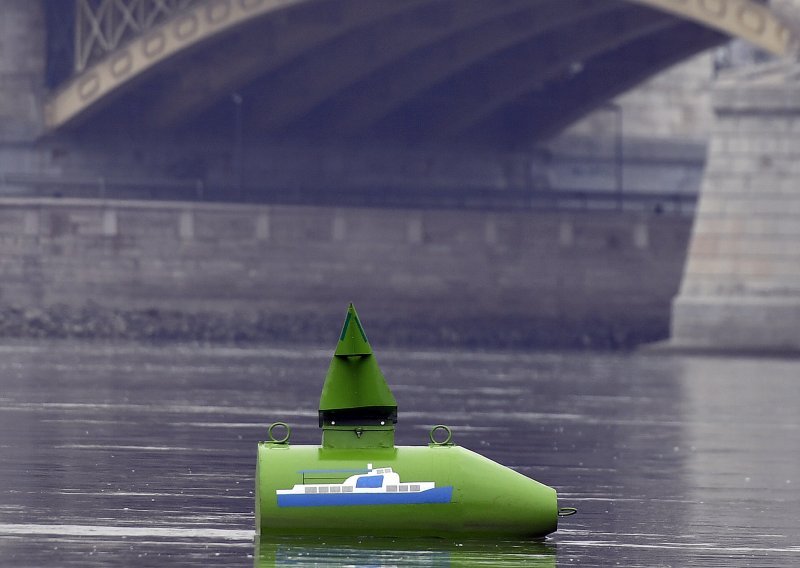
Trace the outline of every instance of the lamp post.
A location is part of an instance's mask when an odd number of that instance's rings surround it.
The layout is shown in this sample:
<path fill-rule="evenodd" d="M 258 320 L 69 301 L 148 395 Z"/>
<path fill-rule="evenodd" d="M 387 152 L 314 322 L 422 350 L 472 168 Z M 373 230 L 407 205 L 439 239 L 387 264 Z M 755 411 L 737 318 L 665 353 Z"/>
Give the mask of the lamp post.
<path fill-rule="evenodd" d="M 617 103 L 606 103 L 605 108 L 614 113 L 615 124 L 614 153 L 614 167 L 615 189 L 617 197 L 617 208 L 622 209 L 622 200 L 624 188 L 624 167 L 623 128 L 623 108 Z"/>
<path fill-rule="evenodd" d="M 235 179 L 235 184 L 239 199 L 244 199 L 244 170 L 243 147 L 243 121 L 242 110 L 243 98 L 240 93 L 232 93 L 231 98 L 234 105 L 234 162 L 233 166 Z"/>

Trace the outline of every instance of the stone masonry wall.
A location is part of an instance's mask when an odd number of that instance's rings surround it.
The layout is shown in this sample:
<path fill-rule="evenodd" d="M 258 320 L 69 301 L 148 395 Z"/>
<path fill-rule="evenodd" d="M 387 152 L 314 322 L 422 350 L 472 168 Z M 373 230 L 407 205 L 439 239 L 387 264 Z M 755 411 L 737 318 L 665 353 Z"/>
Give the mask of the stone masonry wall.
<path fill-rule="evenodd" d="M 622 346 L 666 336 L 670 300 L 677 289 L 690 220 L 640 213 L 565 212 L 485 213 L 480 212 L 284 207 L 66 200 L 4 200 L 0 201 L 0 333 L 8 335 L 246 340 L 324 339 L 349 301 L 354 301 L 384 342 L 454 343 L 511 346 Z"/>
<path fill-rule="evenodd" d="M 715 91 L 716 124 L 680 294 L 673 307 L 673 340 L 677 345 L 724 349 L 800 351 L 800 147 L 800 64 L 789 62 L 779 62 L 753 67 L 733 74 L 720 81 Z"/>
<path fill-rule="evenodd" d="M 44 85 L 45 48 L 43 15 L 41 9 L 41 2 L 29 0 L 3 0 L 0 4 L 0 143 L 30 141 L 36 138 L 41 131 L 42 118 L 41 114 Z"/>

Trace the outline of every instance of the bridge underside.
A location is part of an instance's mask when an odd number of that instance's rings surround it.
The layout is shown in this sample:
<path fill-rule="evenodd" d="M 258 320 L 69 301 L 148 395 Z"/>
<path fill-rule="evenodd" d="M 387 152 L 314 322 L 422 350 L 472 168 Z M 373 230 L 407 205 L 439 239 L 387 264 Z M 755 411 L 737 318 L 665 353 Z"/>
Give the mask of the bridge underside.
<path fill-rule="evenodd" d="M 393 0 L 320 0 L 222 1 L 194 4 L 185 12 L 100 59 L 57 89 L 47 107 L 48 130 L 117 129 L 136 131 L 220 130 L 229 133 L 236 122 L 243 136 L 262 139 L 331 142 L 383 141 L 409 146 L 432 143 L 487 145 L 496 148 L 524 148 L 550 137 L 587 112 L 671 64 L 724 41 L 727 36 L 708 27 L 635 2 L 604 0 Z"/>

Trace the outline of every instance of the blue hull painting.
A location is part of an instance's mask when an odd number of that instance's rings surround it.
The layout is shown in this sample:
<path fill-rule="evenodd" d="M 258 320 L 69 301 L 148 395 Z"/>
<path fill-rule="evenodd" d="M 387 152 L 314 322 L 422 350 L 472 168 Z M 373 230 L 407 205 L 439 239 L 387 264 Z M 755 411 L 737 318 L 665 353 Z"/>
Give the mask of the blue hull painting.
<path fill-rule="evenodd" d="M 451 503 L 452 498 L 453 486 L 446 486 L 413 493 L 360 493 L 316 494 L 277 494 L 277 503 L 279 507 L 303 507 L 336 506 L 379 505 L 419 504 Z"/>

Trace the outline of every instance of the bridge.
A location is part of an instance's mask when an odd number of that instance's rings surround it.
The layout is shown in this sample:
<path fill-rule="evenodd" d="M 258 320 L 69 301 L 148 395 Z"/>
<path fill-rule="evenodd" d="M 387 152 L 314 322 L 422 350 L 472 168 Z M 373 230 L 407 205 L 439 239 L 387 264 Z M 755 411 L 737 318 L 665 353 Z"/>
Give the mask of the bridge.
<path fill-rule="evenodd" d="M 502 189 L 531 189 L 536 149 L 579 118 L 673 64 L 736 36 L 779 57 L 797 53 L 796 13 L 789 0 L 387 0 L 7 0 L 0 26 L 6 52 L 0 52 L 0 164 L 4 180 L 65 179 L 70 168 L 100 180 L 116 175 L 161 176 L 200 195 L 211 172 L 224 172 L 233 196 L 246 185 L 244 161 L 272 163 L 260 172 L 276 173 L 277 185 L 297 178 L 315 186 L 333 170 L 350 172 L 356 162 L 362 171 L 384 166 L 404 178 L 409 171 L 423 171 L 425 180 L 449 178 L 451 187 L 487 184 Z M 798 156 L 794 62 L 784 60 L 721 81 L 715 100 L 717 119 L 682 286 L 673 308 L 674 343 L 725 348 L 800 349 L 800 262 L 792 245 L 800 223 L 797 191 L 791 179 Z M 101 234 L 118 235 L 117 214 L 102 214 Z M 39 215 L 27 210 L 23 224 L 26 234 L 39 234 Z M 178 235 L 193 235 L 193 217 L 180 216 Z M 426 155 L 445 152 L 447 167 L 440 170 Z M 254 234 L 265 235 L 268 216 L 258 215 Z M 385 178 L 367 178 L 367 186 L 392 189 Z M 418 221 L 410 222 L 412 244 L 421 239 Z M 494 240 L 494 221 L 488 220 L 485 239 Z M 305 161 L 280 153 L 293 147 Z M 311 170 L 320 162 L 325 168 L 317 178 Z M 572 228 L 559 236 L 572 242 Z M 636 243 L 648 243 L 638 232 Z"/>
<path fill-rule="evenodd" d="M 201 119 L 208 123 L 229 111 L 231 92 L 245 102 L 242 110 L 246 127 L 262 135 L 323 140 L 380 139 L 407 144 L 470 142 L 524 148 L 549 138 L 582 115 L 674 63 L 737 35 L 773 53 L 786 53 L 793 40 L 788 28 L 767 7 L 751 0 L 582 0 L 567 2 L 556 0 L 279 0 L 77 0 L 44 2 L 49 20 L 60 26 L 71 18 L 74 33 L 73 50 L 50 46 L 52 92 L 47 96 L 45 129 L 96 128 L 109 124 L 156 129 L 175 129 Z"/>

